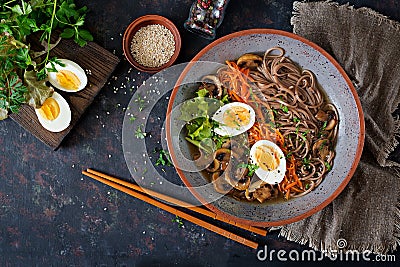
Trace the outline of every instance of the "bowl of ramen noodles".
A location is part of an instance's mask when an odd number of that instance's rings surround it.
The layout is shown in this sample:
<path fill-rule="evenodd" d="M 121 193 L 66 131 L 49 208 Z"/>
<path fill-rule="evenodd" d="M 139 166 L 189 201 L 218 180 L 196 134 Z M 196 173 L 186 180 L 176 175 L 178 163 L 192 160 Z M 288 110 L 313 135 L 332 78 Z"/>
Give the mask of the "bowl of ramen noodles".
<path fill-rule="evenodd" d="M 181 179 L 191 192 L 200 202 L 219 216 L 245 224 L 264 227 L 284 225 L 307 217 L 322 209 L 337 197 L 350 180 L 359 162 L 364 142 L 364 119 L 359 98 L 348 76 L 332 56 L 315 44 L 295 34 L 271 29 L 252 29 L 231 34 L 216 40 L 198 53 L 183 71 L 171 94 L 167 114 L 166 127 L 167 141 L 172 160 Z"/>

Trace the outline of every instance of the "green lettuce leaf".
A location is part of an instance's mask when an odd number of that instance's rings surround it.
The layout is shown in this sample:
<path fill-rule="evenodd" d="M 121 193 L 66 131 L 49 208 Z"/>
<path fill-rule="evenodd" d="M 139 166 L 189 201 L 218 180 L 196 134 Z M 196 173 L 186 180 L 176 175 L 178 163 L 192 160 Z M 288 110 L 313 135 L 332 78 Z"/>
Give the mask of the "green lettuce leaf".
<path fill-rule="evenodd" d="M 50 87 L 46 85 L 47 79 L 39 81 L 38 82 L 37 76 L 35 71 L 26 71 L 24 74 L 24 80 L 26 85 L 28 89 L 27 97 L 26 98 L 29 105 L 35 108 L 40 108 L 46 99 L 52 96 L 54 92 L 54 90 L 50 85 Z"/>

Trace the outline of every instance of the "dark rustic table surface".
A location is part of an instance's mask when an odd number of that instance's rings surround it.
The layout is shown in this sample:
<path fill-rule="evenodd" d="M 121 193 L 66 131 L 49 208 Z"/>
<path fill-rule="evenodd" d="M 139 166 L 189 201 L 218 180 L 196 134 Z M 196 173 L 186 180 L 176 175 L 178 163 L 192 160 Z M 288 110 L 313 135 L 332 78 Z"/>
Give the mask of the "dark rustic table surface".
<path fill-rule="evenodd" d="M 157 14 L 167 17 L 177 25 L 182 37 L 182 48 L 177 63 L 187 62 L 201 49 L 211 42 L 186 31 L 183 27 L 193 0 L 173 1 L 133 1 L 129 0 L 111 1 L 104 0 L 90 1 L 78 0 L 77 5 L 87 5 L 90 11 L 87 17 L 87 26 L 94 36 L 96 42 L 122 59 L 112 77 L 57 151 L 51 150 L 11 120 L 0 122 L 0 266 L 228 266 L 277 266 L 288 264 L 277 261 L 258 261 L 257 252 L 188 222 L 184 222 L 184 228 L 179 228 L 174 216 L 81 175 L 83 169 L 90 167 L 129 178 L 130 174 L 124 159 L 121 142 L 124 111 L 137 87 L 151 75 L 130 70 L 130 65 L 123 58 L 121 41 L 124 30 L 133 19 L 146 14 Z M 252 28 L 270 28 L 292 31 L 290 21 L 293 0 L 256 0 L 236 1 L 232 0 L 228 6 L 225 19 L 217 32 L 217 38 L 237 31 Z M 350 0 L 350 5 L 369 7 L 400 22 L 400 3 L 396 0 Z M 308 248 L 279 237 L 273 232 L 263 238 L 247 235 L 261 244 L 260 248 L 292 250 L 301 251 Z M 400 153 L 397 149 L 391 157 L 400 160 Z M 167 103 L 163 103 L 157 112 L 164 113 Z M 325 258 L 324 264 L 334 263 Z M 352 266 L 366 262 L 352 262 Z"/>

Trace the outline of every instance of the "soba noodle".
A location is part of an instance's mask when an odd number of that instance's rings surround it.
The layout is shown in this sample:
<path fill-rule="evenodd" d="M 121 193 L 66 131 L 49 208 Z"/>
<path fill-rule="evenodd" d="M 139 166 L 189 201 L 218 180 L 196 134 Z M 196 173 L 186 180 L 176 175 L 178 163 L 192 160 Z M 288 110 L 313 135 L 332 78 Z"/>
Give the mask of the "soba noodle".
<path fill-rule="evenodd" d="M 256 102 L 264 108 L 269 110 L 273 117 L 273 126 L 272 130 L 261 123 L 255 124 L 249 132 L 249 141 L 252 146 L 260 137 L 255 133 L 259 132 L 262 139 L 273 139 L 280 146 L 286 157 L 287 163 L 287 170 L 283 181 L 278 185 L 262 185 L 271 191 L 275 189 L 286 198 L 303 196 L 313 190 L 322 182 L 325 175 L 331 169 L 335 155 L 334 148 L 338 133 L 338 113 L 334 105 L 330 103 L 319 87 L 314 74 L 308 70 L 304 70 L 285 55 L 285 51 L 279 47 L 275 47 L 266 51 L 262 57 L 248 53 L 234 62 L 227 62 L 228 66 L 219 70 L 216 76 L 219 81 L 218 87 L 223 86 L 228 92 L 231 101 Z M 240 91 L 244 83 L 257 85 L 258 92 L 250 96 Z M 255 200 L 249 197 L 249 191 L 246 192 L 246 198 L 243 197 L 244 193 L 236 188 L 228 192 L 240 199 Z M 249 80 L 244 82 L 241 77 L 232 75 L 232 71 L 239 71 Z M 240 60 L 244 58 L 251 60 Z"/>

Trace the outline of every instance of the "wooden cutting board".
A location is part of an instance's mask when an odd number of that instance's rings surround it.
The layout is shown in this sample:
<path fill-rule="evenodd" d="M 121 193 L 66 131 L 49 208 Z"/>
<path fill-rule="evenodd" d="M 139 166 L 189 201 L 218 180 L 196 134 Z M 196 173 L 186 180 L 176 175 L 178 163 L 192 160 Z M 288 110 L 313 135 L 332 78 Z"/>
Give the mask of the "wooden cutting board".
<path fill-rule="evenodd" d="M 25 104 L 17 114 L 11 114 L 10 117 L 28 131 L 48 146 L 55 150 L 58 148 L 65 137 L 75 125 L 109 78 L 119 62 L 118 57 L 108 51 L 95 43 L 91 42 L 84 47 L 79 46 L 71 40 L 63 40 L 51 51 L 51 55 L 61 59 L 63 58 L 71 60 L 80 65 L 85 71 L 90 70 L 87 72 L 88 82 L 86 88 L 81 91 L 74 93 L 65 92 L 55 89 L 59 93 L 66 99 L 70 106 L 72 115 L 71 122 L 68 128 L 61 132 L 57 133 L 50 132 L 43 128 L 39 121 L 33 108 Z"/>

